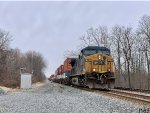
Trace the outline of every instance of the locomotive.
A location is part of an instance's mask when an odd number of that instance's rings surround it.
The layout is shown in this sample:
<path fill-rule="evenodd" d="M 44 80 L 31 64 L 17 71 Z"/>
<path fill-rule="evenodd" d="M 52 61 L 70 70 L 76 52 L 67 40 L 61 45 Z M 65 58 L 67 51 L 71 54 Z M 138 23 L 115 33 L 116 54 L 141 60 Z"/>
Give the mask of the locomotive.
<path fill-rule="evenodd" d="M 81 50 L 79 55 L 78 58 L 69 58 L 68 63 L 69 67 L 72 67 L 66 72 L 68 73 L 64 72 L 63 74 L 64 80 L 63 78 L 65 84 L 72 84 L 74 85 L 86 87 L 100 89 L 113 89 L 114 87 L 115 82 L 114 65 L 114 61 L 111 55 L 110 49 L 106 48 L 107 47 L 93 46 L 90 46 L 86 47 Z M 64 62 L 64 66 L 66 67 L 65 64 Z"/>

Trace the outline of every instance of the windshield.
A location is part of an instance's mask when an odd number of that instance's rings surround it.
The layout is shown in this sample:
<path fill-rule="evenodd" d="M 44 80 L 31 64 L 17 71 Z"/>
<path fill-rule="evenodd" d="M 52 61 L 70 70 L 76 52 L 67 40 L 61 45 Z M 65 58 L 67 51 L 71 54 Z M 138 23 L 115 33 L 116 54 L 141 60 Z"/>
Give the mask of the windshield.
<path fill-rule="evenodd" d="M 98 53 L 101 54 L 105 54 L 109 55 L 110 53 L 110 51 L 106 50 L 98 50 Z"/>
<path fill-rule="evenodd" d="M 84 50 L 84 53 L 82 54 L 87 55 L 96 54 L 97 53 L 96 50 Z"/>
<path fill-rule="evenodd" d="M 110 53 L 110 51 L 106 50 L 97 50 L 99 51 L 95 50 L 84 50 L 83 53 L 85 55 L 90 55 L 98 53 L 101 54 L 105 54 L 109 55 Z"/>

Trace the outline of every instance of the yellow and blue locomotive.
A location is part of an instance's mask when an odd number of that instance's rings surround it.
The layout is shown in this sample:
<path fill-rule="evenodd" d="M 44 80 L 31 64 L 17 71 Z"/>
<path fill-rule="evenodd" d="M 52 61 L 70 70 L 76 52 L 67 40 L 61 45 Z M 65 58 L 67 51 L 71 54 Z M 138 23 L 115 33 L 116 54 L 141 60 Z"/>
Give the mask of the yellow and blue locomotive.
<path fill-rule="evenodd" d="M 109 49 L 105 47 L 93 46 L 89 46 L 81 50 L 80 54 L 78 58 L 73 58 L 70 63 L 72 67 L 71 72 L 70 78 L 71 84 L 92 88 L 109 89 L 115 88 L 114 87 L 115 82 L 114 67 L 114 61 L 111 55 L 110 49 Z"/>

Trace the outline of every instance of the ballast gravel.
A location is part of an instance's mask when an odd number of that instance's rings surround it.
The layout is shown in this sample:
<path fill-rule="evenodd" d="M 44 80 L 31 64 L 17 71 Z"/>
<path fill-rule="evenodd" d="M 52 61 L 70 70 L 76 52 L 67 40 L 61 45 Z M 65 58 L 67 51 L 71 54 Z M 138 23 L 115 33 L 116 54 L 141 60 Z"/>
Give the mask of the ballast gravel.
<path fill-rule="evenodd" d="M 143 107 L 133 103 L 114 98 L 86 91 L 75 88 L 68 86 L 61 85 L 56 83 L 49 82 L 37 87 L 35 87 L 31 89 L 26 90 L 22 90 L 15 92 L 10 92 L 6 95 L 0 95 L 0 113 L 139 113 L 139 109 L 143 109 Z"/>
<path fill-rule="evenodd" d="M 7 93 L 2 89 L 0 87 L 0 95 L 3 95 Z"/>

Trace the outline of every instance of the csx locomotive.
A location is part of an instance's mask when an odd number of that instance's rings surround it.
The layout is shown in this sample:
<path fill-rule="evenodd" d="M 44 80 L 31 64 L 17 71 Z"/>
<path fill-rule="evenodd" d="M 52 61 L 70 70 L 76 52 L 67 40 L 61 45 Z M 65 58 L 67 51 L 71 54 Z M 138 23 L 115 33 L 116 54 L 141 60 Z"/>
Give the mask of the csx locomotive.
<path fill-rule="evenodd" d="M 109 49 L 105 47 L 93 46 L 89 46 L 81 50 L 80 55 L 79 54 L 78 58 L 69 58 L 67 66 L 68 65 L 72 66 L 71 67 L 69 70 L 65 71 L 62 73 L 63 77 L 63 83 L 72 84 L 74 85 L 87 87 L 91 88 L 109 89 L 114 88 L 115 79 L 114 70 L 114 62 Z M 64 68 L 66 64 L 64 61 Z M 56 75 L 58 75 L 57 73 Z M 61 80 L 62 82 L 62 79 Z"/>

